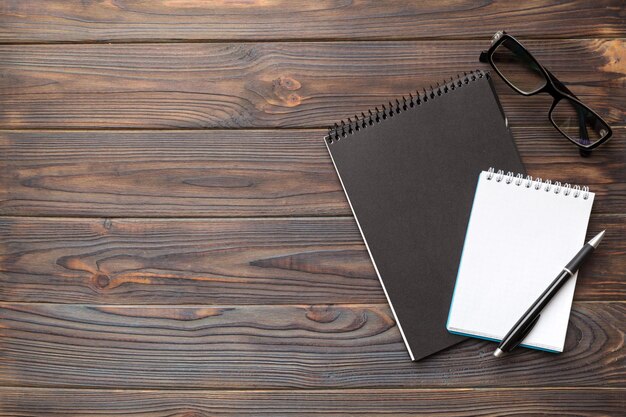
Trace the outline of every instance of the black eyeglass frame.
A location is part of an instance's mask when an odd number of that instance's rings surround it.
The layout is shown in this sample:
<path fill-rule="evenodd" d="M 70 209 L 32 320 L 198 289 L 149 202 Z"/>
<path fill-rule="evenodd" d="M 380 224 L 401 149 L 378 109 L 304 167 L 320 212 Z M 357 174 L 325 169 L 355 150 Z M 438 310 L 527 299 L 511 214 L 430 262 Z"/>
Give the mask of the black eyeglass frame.
<path fill-rule="evenodd" d="M 548 70 L 537 61 L 530 51 L 526 48 L 515 38 L 505 32 L 498 32 L 494 37 L 495 40 L 487 51 L 481 52 L 479 62 L 489 63 L 507 85 L 523 96 L 530 96 L 546 92 L 551 95 L 554 99 L 548 114 L 549 120 L 558 131 L 572 143 L 578 147 L 582 154 L 587 154 L 592 150 L 605 143 L 612 137 L 612 129 L 606 121 L 591 108 L 579 100 L 577 96 L 573 93 Z M 537 67 L 544 77 L 545 83 L 542 87 L 530 92 L 526 92 L 521 90 L 512 83 L 502 74 L 493 60 L 493 56 L 496 49 L 507 40 L 514 42 L 517 47 L 521 48 Z M 553 111 L 559 102 L 565 98 L 571 100 L 587 110 L 601 121 L 607 128 L 607 134 L 592 144 L 584 145 L 569 136 L 559 128 L 553 118 Z M 584 139 L 588 139 L 584 118 L 579 111 L 580 131 Z"/>

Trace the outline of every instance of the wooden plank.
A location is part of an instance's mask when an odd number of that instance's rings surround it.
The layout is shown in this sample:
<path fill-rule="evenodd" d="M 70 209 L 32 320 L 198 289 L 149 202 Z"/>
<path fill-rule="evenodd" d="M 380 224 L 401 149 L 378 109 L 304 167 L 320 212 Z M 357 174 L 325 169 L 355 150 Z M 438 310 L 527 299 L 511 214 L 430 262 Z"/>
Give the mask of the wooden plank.
<path fill-rule="evenodd" d="M 458 73 L 479 67 L 478 53 L 489 45 L 487 41 L 423 42 L 405 41 L 401 42 L 293 43 L 244 43 L 36 45 L 0 46 L 3 72 L 0 82 L 0 128 L 169 128 L 260 127 L 325 127 L 341 118 L 345 118 Z M 613 123 L 626 123 L 626 48 L 624 39 L 608 40 L 579 40 L 529 41 L 527 45 L 545 65 L 570 85 L 574 93 Z M 547 113 L 552 100 L 547 94 L 530 98 L 518 95 L 498 79 L 496 85 L 512 125 L 527 126 L 548 126 Z"/>
<path fill-rule="evenodd" d="M 223 131 L 0 131 L 0 215 L 110 217 L 202 217 L 351 215 L 350 210 L 321 138 L 326 132 L 322 130 L 268 131 L 264 130 Z M 594 152 L 591 158 L 581 158 L 574 147 L 549 125 L 542 128 L 513 128 L 513 134 L 529 173 L 534 176 L 589 186 L 597 194 L 593 213 L 626 213 L 626 141 L 626 127 L 615 128 L 616 138 Z"/>
<path fill-rule="evenodd" d="M 374 1 L 345 2 L 334 0 L 310 2 L 281 0 L 245 2 L 205 2 L 197 0 L 150 2 L 115 1 L 105 2 L 87 2 L 76 0 L 48 0 L 44 2 L 21 0 L 2 1 L 0 20 L 0 42 L 145 41 L 295 39 L 382 39 L 415 38 L 488 38 L 496 31 L 504 28 L 514 34 L 543 38 L 556 36 L 575 37 L 589 36 L 606 37 L 624 36 L 626 25 L 623 2 L 618 0 L 553 2 L 546 1 L 518 2 L 493 1 L 481 3 L 469 1 L 384 2 Z"/>
<path fill-rule="evenodd" d="M 0 132 L 0 172 L 6 173 L 0 177 L 0 213 L 14 215 L 143 216 L 257 216 L 350 214 L 349 208 L 322 139 L 324 131 L 270 131 L 264 130 L 228 131 L 100 131 L 62 132 L 8 131 Z"/>
<path fill-rule="evenodd" d="M 464 416 L 522 415 L 535 414 L 593 416 L 620 415 L 626 407 L 626 392 L 622 389 L 583 388 L 511 389 L 438 389 L 432 390 L 410 389 L 310 390 L 244 391 L 168 391 L 132 390 L 128 391 L 112 390 L 1 388 L 0 393 L 0 416 L 27 416 L 62 415 L 67 417 L 102 414 L 113 415 L 132 415 L 137 417 L 206 416 L 272 416 L 296 413 L 300 416 L 317 415 L 345 415 L 372 416 L 389 415 L 400 416 L 411 415 Z"/>
<path fill-rule="evenodd" d="M 156 220 L 0 218 L 0 266 L 2 275 L 0 297 L 7 301 L 94 302 L 98 303 L 235 304 L 334 303 L 349 300 L 384 302 L 383 294 L 353 220 L 349 218 L 288 220 L 283 219 L 209 220 Z"/>
<path fill-rule="evenodd" d="M 99 304 L 260 304 L 385 303 L 385 299 L 353 218 L 178 220 L 0 218 L 0 300 L 10 302 L 90 303 Z M 624 300 L 626 292 L 626 258 L 622 255 L 626 249 L 624 216 L 595 216 L 588 231 L 590 236 L 606 228 L 607 234 L 601 248 L 583 268 L 579 277 L 576 300 Z"/>
<path fill-rule="evenodd" d="M 204 306 L 141 307 L 40 304 L 0 304 L 1 335 L 0 344 L 0 385 L 44 387 L 155 388 L 252 389 L 295 388 L 444 387 L 581 387 L 585 386 L 626 387 L 626 376 L 623 323 L 626 318 L 626 303 L 578 303 L 574 307 L 564 353 L 558 355 L 534 350 L 521 350 L 505 359 L 493 358 L 494 343 L 478 340 L 470 340 L 414 364 L 410 360 L 387 305 L 283 306 L 214 307 Z"/>

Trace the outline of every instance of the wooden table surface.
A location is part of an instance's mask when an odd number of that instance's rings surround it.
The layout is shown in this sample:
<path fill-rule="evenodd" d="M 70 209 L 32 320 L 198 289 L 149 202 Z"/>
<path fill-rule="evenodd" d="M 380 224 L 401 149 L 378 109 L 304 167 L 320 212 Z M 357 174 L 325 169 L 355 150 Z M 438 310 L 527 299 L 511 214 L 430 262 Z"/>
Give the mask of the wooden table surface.
<path fill-rule="evenodd" d="M 1 1 L 0 11 L 0 415 L 90 415 L 181 416 L 311 414 L 393 415 L 419 413 L 450 415 L 532 414 L 623 415 L 626 409 L 626 141 L 626 1 L 509 2 L 257 1 Z M 557 355 L 524 349 L 502 361 L 491 357 L 494 344 L 473 339 L 415 364 L 410 361 L 321 138 L 328 124 L 463 71 L 486 67 L 476 60 L 496 30 L 502 29 L 516 36 L 579 97 L 601 113 L 614 127 L 614 138 L 586 160 L 547 121 L 550 97 L 519 97 L 497 77 L 495 83 L 529 174 L 590 186 L 597 195 L 588 235 L 607 229 L 605 243 L 580 274 L 564 353 Z"/>

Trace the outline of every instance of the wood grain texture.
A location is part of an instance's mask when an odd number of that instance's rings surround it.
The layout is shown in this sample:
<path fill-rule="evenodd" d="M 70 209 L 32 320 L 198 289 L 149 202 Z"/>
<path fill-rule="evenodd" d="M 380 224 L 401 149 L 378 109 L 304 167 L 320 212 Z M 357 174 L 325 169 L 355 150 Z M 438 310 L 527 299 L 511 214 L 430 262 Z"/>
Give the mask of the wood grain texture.
<path fill-rule="evenodd" d="M 209 304 L 270 304 L 360 301 L 382 302 L 384 297 L 353 219 L 310 219 L 194 220 L 49 219 L 11 218 L 0 220 L 0 235 L 2 251 L 0 262 L 2 275 L 0 297 L 8 301 L 26 301 L 176 304 L 194 303 Z"/>
<path fill-rule="evenodd" d="M 0 304 L 1 335 L 0 346 L 0 385 L 43 387 L 158 388 L 250 389 L 299 388 L 507 387 L 570 387 L 583 386 L 624 387 L 626 379 L 624 329 L 626 307 L 625 303 L 579 303 L 574 306 L 564 353 L 557 355 L 545 352 L 524 349 L 502 361 L 493 357 L 494 343 L 473 339 L 416 363 L 411 362 L 388 307 L 383 305 L 289 306 L 188 306 L 147 307 L 21 304 Z"/>
<path fill-rule="evenodd" d="M 313 2 L 288 0 L 253 1 L 239 2 L 187 0 L 162 1 L 99 1 L 59 0 L 40 2 L 20 0 L 2 1 L 0 20 L 0 42 L 142 41 L 294 39 L 386 39 L 409 38 L 489 38 L 495 31 L 505 29 L 515 34 L 536 37 L 620 37 L 626 35 L 626 17 L 623 0 L 553 2 L 547 1 L 520 2 L 512 3 L 504 1 L 442 1 L 398 2 L 327 0 Z"/>
<path fill-rule="evenodd" d="M 93 303 L 98 304 L 255 304 L 386 303 L 385 298 L 353 218 L 288 219 L 178 220 L 0 218 L 0 301 L 13 302 Z M 625 216 L 594 216 L 589 229 L 590 236 L 603 229 L 608 231 L 601 248 L 582 269 L 577 285 L 576 300 L 623 300 L 626 290 L 626 244 L 623 239 L 626 232 Z"/>
<path fill-rule="evenodd" d="M 148 128 L 325 127 L 342 118 L 349 117 L 419 88 L 427 87 L 459 72 L 487 66 L 478 62 L 479 52 L 488 46 L 488 41 L 424 42 L 396 42 L 278 43 L 32 45 L 0 46 L 0 55 L 3 59 L 0 81 L 0 128 Z M 578 40 L 528 41 L 527 45 L 545 65 L 571 87 L 572 91 L 612 123 L 626 124 L 626 50 L 624 39 L 602 40 Z M 514 126 L 546 126 L 551 99 L 548 95 L 521 97 L 498 79 L 496 85 L 509 119 Z"/>
<path fill-rule="evenodd" d="M 0 416 L 49 416 L 112 415 L 203 417 L 218 415 L 517 415 L 540 414 L 594 416 L 621 415 L 626 408 L 625 305 L 626 293 L 626 4 L 621 0 L 399 2 L 325 0 L 167 1 L 0 0 L 0 130 L 0 170 Z M 538 58 L 616 128 L 614 140 L 584 160 L 553 130 L 547 119 L 550 97 L 518 97 L 496 77 L 495 83 L 530 175 L 590 185 L 597 195 L 588 235 L 607 227 L 609 236 L 580 275 L 564 354 L 522 350 L 502 361 L 490 356 L 495 344 L 473 339 L 417 363 L 411 363 L 320 138 L 326 125 L 461 71 L 481 67 L 476 58 L 495 31 L 504 29 L 520 38 Z"/>
<path fill-rule="evenodd" d="M 147 216 L 215 216 L 348 215 L 350 211 L 322 138 L 324 131 L 268 131 L 264 130 L 226 131 L 106 131 L 58 132 L 8 131 L 0 132 L 0 172 L 4 173 L 0 179 L 0 213 L 14 215 Z"/>
<path fill-rule="evenodd" d="M 322 140 L 324 130 L 296 130 L 278 131 L 256 130 L 203 131 L 0 131 L 0 214 L 16 216 L 173 217 L 301 216 L 352 215 Z M 523 160 L 531 175 L 574 184 L 588 185 L 597 195 L 593 210 L 597 214 L 626 213 L 626 127 L 615 128 L 615 138 L 594 152 L 591 158 L 581 158 L 574 147 L 549 125 L 542 128 L 512 128 Z"/>
<path fill-rule="evenodd" d="M 392 414 L 396 416 L 420 415 L 468 417 L 504 415 L 512 416 L 536 414 L 590 416 L 618 416 L 626 407 L 626 391 L 622 389 L 585 388 L 505 389 L 405 389 L 312 390 L 246 391 L 202 391 L 98 390 L 6 388 L 0 390 L 0 416 L 34 416 L 62 415 L 67 417 L 102 414 L 111 415 L 131 415 L 137 417 L 170 417 L 249 416 L 272 416 L 293 415 L 296 409 L 298 416 L 320 415 L 377 416 Z"/>

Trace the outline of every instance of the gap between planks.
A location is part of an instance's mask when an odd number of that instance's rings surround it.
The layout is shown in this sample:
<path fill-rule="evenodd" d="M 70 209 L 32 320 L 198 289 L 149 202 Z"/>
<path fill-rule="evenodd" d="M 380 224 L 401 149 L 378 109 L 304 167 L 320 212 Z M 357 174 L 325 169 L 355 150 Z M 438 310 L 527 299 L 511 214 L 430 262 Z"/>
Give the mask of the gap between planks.
<path fill-rule="evenodd" d="M 117 216 L 113 215 L 109 216 L 75 215 L 70 216 L 48 215 L 27 215 L 0 214 L 0 220 L 4 218 L 11 219 L 26 219 L 24 220 L 37 219 L 54 220 L 65 221 L 74 219 L 83 221 L 88 220 L 96 221 L 105 219 L 126 220 L 146 220 L 189 221 L 208 220 L 250 221 L 267 219 L 272 220 L 321 220 L 319 219 L 337 220 L 354 219 L 353 214 L 337 215 L 309 215 L 303 216 L 297 215 L 291 216 L 279 215 L 273 216 L 269 215 L 247 216 L 186 216 L 182 217 L 178 216 Z M 624 218 L 626 222 L 626 213 L 592 213 L 593 218 Z"/>
<path fill-rule="evenodd" d="M 196 304 L 108 304 L 82 303 L 65 303 L 43 302 L 0 301 L 0 308 L 13 305 L 30 306 L 53 306 L 95 308 L 123 308 L 142 309 L 146 308 L 171 309 L 177 309 L 205 307 L 216 308 L 229 308 L 233 307 L 242 308 L 259 308 L 257 307 L 283 309 L 286 307 L 304 307 L 327 306 L 358 308 L 375 307 L 386 307 L 390 304 L 384 303 L 299 303 L 269 304 L 204 304 L 200 303 Z M 614 300 L 610 301 L 600 300 L 574 300 L 572 305 L 615 304 L 626 304 L 626 300 Z"/>
<path fill-rule="evenodd" d="M 8 133 L 15 132 L 33 132 L 40 133 L 51 132 L 58 133 L 66 132 L 70 133 L 87 132 L 97 132 L 99 131 L 121 133 L 128 132 L 148 132 L 152 131 L 159 132 L 170 132 L 175 133 L 180 131 L 193 132 L 213 131 L 217 132 L 222 131 L 242 131 L 240 132 L 251 131 L 269 132 L 276 131 L 285 132 L 294 131 L 298 132 L 305 131 L 320 131 L 323 137 L 326 133 L 329 126 L 275 127 L 218 127 L 220 126 L 199 128 L 197 127 L 177 127 L 173 128 L 169 127 L 164 128 L 154 127 L 121 127 L 101 127 L 88 129 L 83 127 L 72 128 L 70 127 L 48 127 L 44 128 L 38 127 L 30 128 L 26 127 L 18 128 L 1 128 L 0 132 Z M 523 126 L 524 129 L 545 129 L 547 124 L 529 125 Z M 622 129 L 626 128 L 626 124 L 614 123 L 610 125 L 612 129 Z"/>
<path fill-rule="evenodd" d="M 168 39 L 148 38 L 128 39 L 65 41 L 60 40 L 54 41 L 38 41 L 6 42 L 0 41 L 0 46 L 51 45 L 83 45 L 114 44 L 118 45 L 125 44 L 140 44 L 144 45 L 153 44 L 218 44 L 235 43 L 239 44 L 252 43 L 336 43 L 351 43 L 355 42 L 364 43 L 423 42 L 484 41 L 489 42 L 491 37 L 464 37 L 460 36 L 444 37 L 395 37 L 373 38 L 302 38 L 268 38 L 240 39 L 236 38 L 222 39 Z M 600 34 L 592 36 L 585 35 L 580 37 L 572 36 L 563 37 L 548 35 L 525 34 L 519 39 L 534 40 L 550 40 L 569 41 L 598 39 L 603 40 L 624 40 L 624 37 L 604 36 Z"/>
<path fill-rule="evenodd" d="M 222 389 L 216 388 L 209 389 L 203 388 L 184 388 L 180 389 L 172 388 L 148 388 L 144 389 L 138 388 L 120 388 L 116 389 L 108 388 L 100 388 L 76 386 L 77 387 L 48 387 L 21 385 L 0 385 L 0 391 L 14 389 L 23 389 L 35 391 L 53 391 L 104 392 L 147 393 L 171 392 L 182 393 L 220 392 L 224 393 L 228 392 L 237 393 L 241 392 L 254 393 L 268 393 L 283 392 L 287 393 L 292 392 L 296 393 L 306 391 L 311 393 L 316 392 L 343 392 L 348 393 L 371 392 L 376 392 L 383 391 L 388 393 L 393 392 L 404 392 L 411 391 L 428 393 L 447 392 L 515 392 L 524 391 L 528 392 L 539 391 L 554 391 L 558 390 L 565 391 L 602 391 L 615 392 L 624 391 L 626 394 L 626 388 L 620 387 L 581 386 L 573 387 L 548 386 L 544 387 L 474 387 L 470 386 L 466 387 L 442 388 L 388 388 L 383 387 L 373 388 L 303 388 L 295 389 L 291 388 L 249 389 L 234 389 L 226 388 Z"/>

